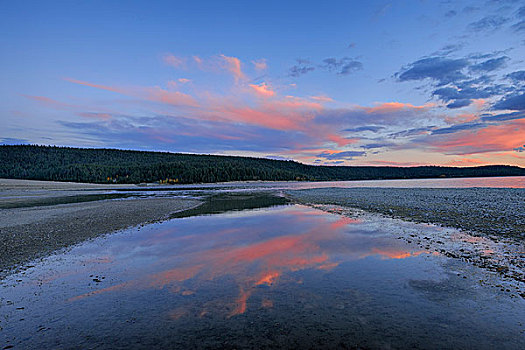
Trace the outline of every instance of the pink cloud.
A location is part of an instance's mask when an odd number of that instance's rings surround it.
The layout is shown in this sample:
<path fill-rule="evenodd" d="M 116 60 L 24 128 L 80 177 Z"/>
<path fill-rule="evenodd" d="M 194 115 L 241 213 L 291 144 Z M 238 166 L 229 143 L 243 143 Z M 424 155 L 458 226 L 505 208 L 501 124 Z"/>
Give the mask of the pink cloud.
<path fill-rule="evenodd" d="M 190 106 L 194 107 L 198 106 L 198 102 L 191 96 L 177 91 L 168 91 L 163 89 L 159 87 L 152 87 L 150 88 L 145 88 L 144 90 L 145 94 L 140 93 L 144 99 L 171 105 L 182 106 Z"/>
<path fill-rule="evenodd" d="M 112 115 L 108 113 L 95 113 L 81 112 L 77 114 L 79 115 L 86 118 L 91 118 L 103 120 L 107 120 L 105 121 L 112 119 Z"/>
<path fill-rule="evenodd" d="M 322 103 L 325 102 L 331 102 L 335 101 L 331 98 L 327 96 L 321 95 L 317 96 L 311 96 L 310 98 L 314 100 Z"/>
<path fill-rule="evenodd" d="M 237 122 L 261 126 L 278 130 L 301 130 L 303 128 L 297 119 L 297 116 L 284 114 L 277 111 L 267 110 L 261 110 L 248 107 L 225 106 L 217 110 L 220 114 L 220 118 L 224 118 L 233 122 Z"/>
<path fill-rule="evenodd" d="M 163 62 L 168 65 L 175 68 L 180 68 L 184 67 L 185 63 L 185 59 L 180 57 L 178 57 L 172 54 L 167 54 L 163 56 Z"/>
<path fill-rule="evenodd" d="M 62 102 L 43 96 L 21 95 L 29 99 L 40 103 L 48 107 L 59 109 L 68 108 L 73 106 Z"/>
<path fill-rule="evenodd" d="M 481 110 L 486 105 L 488 101 L 485 99 L 474 99 L 472 103 L 477 110 Z"/>
<path fill-rule="evenodd" d="M 65 78 L 63 79 L 67 81 L 76 84 L 92 87 L 104 90 L 125 94 L 125 90 L 121 88 L 114 87 L 103 85 L 90 83 L 85 81 L 82 81 L 70 78 Z"/>
<path fill-rule="evenodd" d="M 345 138 L 339 135 L 335 134 L 329 134 L 325 137 L 329 140 L 335 143 L 340 147 L 347 146 L 345 145 L 353 144 L 359 141 L 358 139 L 351 139 Z"/>
<path fill-rule="evenodd" d="M 253 63 L 255 70 L 259 71 L 267 69 L 267 60 L 263 58 L 264 59 L 255 60 L 251 62 Z"/>
<path fill-rule="evenodd" d="M 439 138 L 432 139 L 430 143 L 432 147 L 441 152 L 449 154 L 471 154 L 501 151 L 507 151 L 518 147 L 524 143 L 525 127 L 525 119 L 519 119 L 508 123 L 499 125 L 488 125 L 480 129 L 472 130 L 466 130 L 451 134 L 439 135 Z"/>
<path fill-rule="evenodd" d="M 224 68 L 228 70 L 233 76 L 236 82 L 243 80 L 247 80 L 245 75 L 242 71 L 241 68 L 241 62 L 238 58 L 234 57 L 226 56 L 222 54 L 218 56 L 223 60 L 224 66 Z"/>
<path fill-rule="evenodd" d="M 197 65 L 199 65 L 199 66 L 203 64 L 203 62 L 202 58 L 199 58 L 201 57 L 194 55 L 196 56 L 192 56 L 192 58 Z"/>
<path fill-rule="evenodd" d="M 288 95 L 283 99 L 279 101 L 272 102 L 272 105 L 276 108 L 289 108 L 307 110 L 315 111 L 319 111 L 323 109 L 323 107 L 320 103 L 307 100 L 308 99 Z"/>
<path fill-rule="evenodd" d="M 447 165 L 456 166 L 472 166 L 477 165 L 484 164 L 484 162 L 478 159 L 472 158 L 463 158 L 459 159 L 456 159 L 451 161 L 447 163 Z"/>
<path fill-rule="evenodd" d="M 254 91 L 257 94 L 264 97 L 271 97 L 276 93 L 271 89 L 270 85 L 269 87 L 265 82 L 262 83 L 258 85 L 256 84 L 249 84 L 249 85 Z"/>
<path fill-rule="evenodd" d="M 266 100 L 268 99 L 257 100 L 252 104 L 248 104 L 246 101 L 231 97 L 215 96 L 210 94 L 206 101 L 206 105 L 197 117 L 209 120 L 248 124 L 279 130 L 288 131 L 301 131 L 306 132 L 312 129 L 310 125 L 315 117 L 322 109 L 321 104 L 312 102 L 305 99 L 290 96 L 280 99 Z"/>
<path fill-rule="evenodd" d="M 177 91 L 178 87 L 191 81 L 186 78 L 175 79 L 167 83 L 166 89 L 157 86 L 147 87 L 128 87 L 98 84 L 69 78 L 64 80 L 77 84 L 118 93 L 136 98 L 134 102 L 159 115 L 163 114 L 200 121 L 220 123 L 243 130 L 254 130 L 253 127 L 261 127 L 290 133 L 290 138 L 286 144 L 297 148 L 300 154 L 306 149 L 314 147 L 333 147 L 345 151 L 344 147 L 356 143 L 360 139 L 347 137 L 349 133 L 340 130 L 365 125 L 393 125 L 404 126 L 408 120 L 419 123 L 431 114 L 426 112 L 436 105 L 431 103 L 418 106 L 410 103 L 392 102 L 381 103 L 371 107 L 355 106 L 351 108 L 327 109 L 324 104 L 334 100 L 326 95 L 310 96 L 306 98 L 291 95 L 282 97 L 269 85 L 265 82 L 258 84 L 248 84 L 248 78 L 244 72 L 242 63 L 239 58 L 221 55 L 203 59 L 197 56 L 182 58 L 167 54 L 164 58 L 166 64 L 179 67 L 187 62 L 189 68 L 198 68 L 204 71 L 215 73 L 227 70 L 233 77 L 236 84 L 243 83 L 234 86 L 234 94 L 222 92 L 227 90 L 221 84 L 221 92 L 208 91 L 200 88 L 197 83 L 192 83 L 189 94 Z M 447 121 L 451 123 L 461 123 L 474 120 L 475 114 L 464 114 Z M 226 140 L 241 140 L 234 133 L 212 134 L 208 137 Z M 435 142 L 430 146 L 438 148 L 455 147 Z M 168 142 L 171 135 L 161 134 L 157 136 Z M 176 131 L 176 134 L 186 136 L 204 136 L 193 133 L 185 135 Z M 158 102 L 156 105 L 145 103 L 139 100 Z M 251 63 L 261 63 L 260 68 L 265 61 L 258 60 Z M 181 110 L 172 107 L 193 107 Z M 104 120 L 104 114 L 99 114 L 98 119 Z M 98 118 L 94 114 L 88 116 L 92 118 Z"/>
<path fill-rule="evenodd" d="M 116 87 L 96 84 L 69 78 L 65 78 L 64 80 L 77 84 L 96 88 L 114 92 L 133 97 L 145 100 L 162 103 L 170 105 L 183 106 L 190 106 L 194 107 L 199 106 L 197 102 L 192 96 L 176 91 L 170 91 L 157 87 Z"/>
<path fill-rule="evenodd" d="M 386 102 L 373 107 L 360 107 L 368 113 L 387 113 L 396 112 L 408 109 L 415 110 L 422 110 L 431 108 L 437 105 L 434 103 L 428 103 L 424 105 L 419 106 L 408 103 L 390 102 Z"/>
<path fill-rule="evenodd" d="M 375 160 L 371 161 L 367 161 L 366 164 L 382 166 L 396 166 L 400 167 L 411 166 L 418 166 L 427 165 L 426 163 L 412 162 L 404 162 L 392 161 L 378 160 Z"/>

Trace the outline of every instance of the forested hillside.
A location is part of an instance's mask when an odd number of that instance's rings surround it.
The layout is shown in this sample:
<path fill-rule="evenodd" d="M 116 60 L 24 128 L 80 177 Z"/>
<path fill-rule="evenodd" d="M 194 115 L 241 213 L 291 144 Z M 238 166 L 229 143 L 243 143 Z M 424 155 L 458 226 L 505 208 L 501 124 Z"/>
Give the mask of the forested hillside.
<path fill-rule="evenodd" d="M 490 166 L 459 168 L 430 166 L 416 167 L 332 166 L 317 166 L 305 165 L 297 162 L 245 157 L 183 154 L 156 152 L 133 151 L 109 149 L 87 149 L 47 146 L 35 146 L 29 145 L 9 146 L 0 146 L 0 178 L 8 178 L 99 183 L 129 183 L 152 182 L 186 183 L 258 180 L 276 181 L 281 180 L 320 181 L 341 180 L 387 179 L 410 178 L 503 176 L 525 175 L 525 168 L 509 166 Z"/>

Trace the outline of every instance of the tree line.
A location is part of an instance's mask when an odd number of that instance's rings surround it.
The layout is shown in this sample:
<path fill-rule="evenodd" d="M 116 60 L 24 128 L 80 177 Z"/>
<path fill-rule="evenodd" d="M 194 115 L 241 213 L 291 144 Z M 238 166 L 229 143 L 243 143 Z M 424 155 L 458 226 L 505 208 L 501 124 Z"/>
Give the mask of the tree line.
<path fill-rule="evenodd" d="M 178 183 L 182 184 L 261 180 L 268 181 L 328 181 L 386 179 L 402 179 L 452 177 L 521 176 L 525 175 L 525 168 L 505 165 L 466 167 L 419 166 L 415 167 L 359 166 L 322 166 L 306 165 L 299 162 L 248 157 L 227 156 L 138 151 L 111 149 L 92 149 L 30 145 L 1 145 L 0 150 L 0 178 L 44 180 L 98 183 L 140 183 L 145 182 Z"/>

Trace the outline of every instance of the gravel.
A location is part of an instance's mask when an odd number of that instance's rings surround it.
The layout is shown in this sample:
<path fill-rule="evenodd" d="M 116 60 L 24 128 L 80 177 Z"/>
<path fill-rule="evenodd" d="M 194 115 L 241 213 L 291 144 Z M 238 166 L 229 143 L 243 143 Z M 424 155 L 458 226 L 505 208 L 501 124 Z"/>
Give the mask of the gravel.
<path fill-rule="evenodd" d="M 357 208 L 390 216 L 419 222 L 434 223 L 488 235 L 501 235 L 521 240 L 525 239 L 525 189 L 518 188 L 391 188 L 324 188 L 304 190 L 287 191 L 288 196 L 299 203 L 332 204 Z"/>
<path fill-rule="evenodd" d="M 198 200 L 182 198 L 142 198 L 138 199 L 112 200 L 12 209 L 0 209 L 0 280 L 9 273 L 24 267 L 23 265 L 34 259 L 44 257 L 58 250 L 97 236 L 135 226 L 167 219 L 172 213 L 192 208 L 202 204 Z"/>

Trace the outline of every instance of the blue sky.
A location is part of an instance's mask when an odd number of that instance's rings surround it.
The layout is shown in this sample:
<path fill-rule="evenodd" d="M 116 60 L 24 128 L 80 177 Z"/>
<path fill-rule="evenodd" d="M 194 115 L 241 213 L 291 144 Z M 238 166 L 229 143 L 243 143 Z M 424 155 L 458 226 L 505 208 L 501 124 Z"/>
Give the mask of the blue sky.
<path fill-rule="evenodd" d="M 459 165 L 506 164 L 525 165 L 525 63 L 525 1 L 345 1 L 328 3 L 298 1 L 253 3 L 249 2 L 106 1 L 2 2 L 0 14 L 2 79 L 0 83 L 0 142 L 7 144 L 26 143 L 241 155 L 290 159 L 312 164 L 373 165 L 415 165 L 422 164 Z"/>

